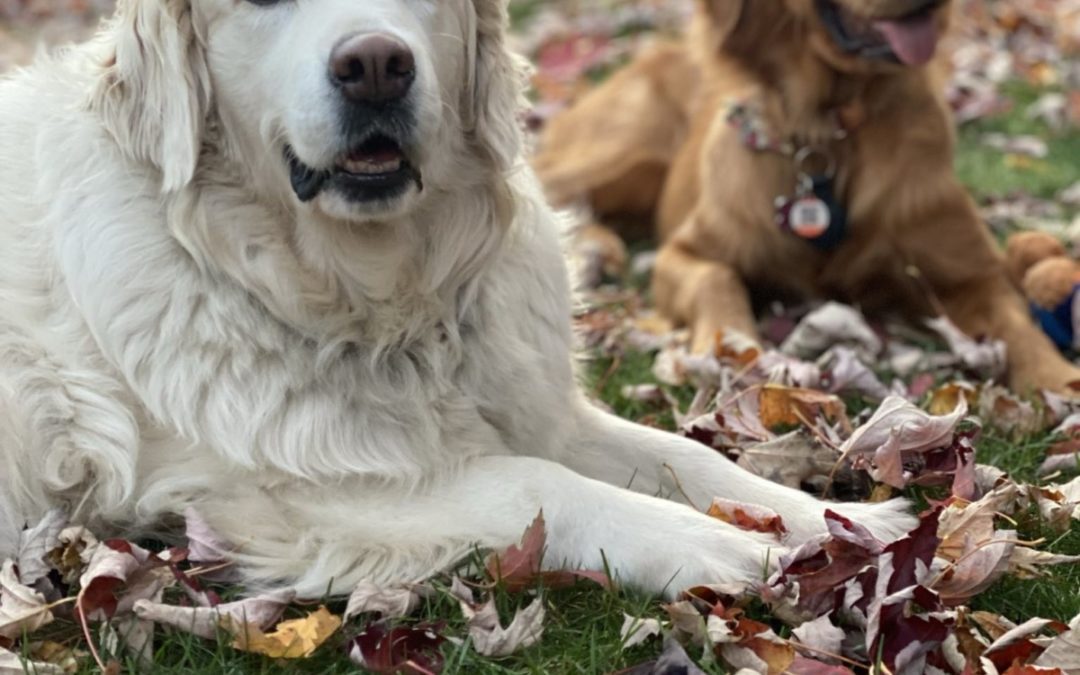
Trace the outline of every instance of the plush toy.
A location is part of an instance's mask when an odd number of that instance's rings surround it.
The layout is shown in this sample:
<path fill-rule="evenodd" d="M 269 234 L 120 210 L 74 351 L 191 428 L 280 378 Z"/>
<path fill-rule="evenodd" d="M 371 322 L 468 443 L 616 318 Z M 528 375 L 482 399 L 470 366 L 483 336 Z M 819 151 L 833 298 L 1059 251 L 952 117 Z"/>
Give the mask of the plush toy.
<path fill-rule="evenodd" d="M 1080 287 L 1080 263 L 1069 256 L 1064 245 L 1054 236 L 1041 232 L 1023 232 L 1010 237 L 1006 250 L 1008 269 L 1015 282 L 1022 288 L 1032 307 L 1033 313 L 1046 334 L 1062 349 L 1080 349 Z"/>

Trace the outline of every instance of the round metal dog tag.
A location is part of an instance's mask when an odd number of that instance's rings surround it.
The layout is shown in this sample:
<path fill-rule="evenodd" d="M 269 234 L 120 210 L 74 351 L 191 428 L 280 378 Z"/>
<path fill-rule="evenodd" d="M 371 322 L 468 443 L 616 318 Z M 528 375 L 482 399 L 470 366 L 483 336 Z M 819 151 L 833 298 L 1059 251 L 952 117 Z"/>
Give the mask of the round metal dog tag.
<path fill-rule="evenodd" d="M 791 231 L 802 238 L 813 239 L 820 237 L 827 232 L 830 226 L 832 217 L 828 205 L 819 198 L 811 196 L 801 198 L 795 201 L 791 208 L 789 219 L 789 224 Z"/>

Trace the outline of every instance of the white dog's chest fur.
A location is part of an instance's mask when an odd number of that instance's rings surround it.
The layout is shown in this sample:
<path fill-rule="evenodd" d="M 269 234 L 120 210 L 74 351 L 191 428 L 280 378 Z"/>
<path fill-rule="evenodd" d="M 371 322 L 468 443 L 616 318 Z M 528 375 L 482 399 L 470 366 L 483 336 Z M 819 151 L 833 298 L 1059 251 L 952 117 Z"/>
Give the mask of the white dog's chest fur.
<path fill-rule="evenodd" d="M 398 295 L 413 262 L 380 249 L 372 260 L 357 260 L 356 269 L 367 271 L 351 290 L 345 273 L 329 282 L 314 271 L 305 277 L 321 291 L 336 284 L 339 296 L 383 296 L 344 310 L 328 299 L 322 308 L 279 307 L 280 314 L 309 312 L 324 325 L 289 326 L 259 299 L 269 283 L 296 284 L 301 294 L 312 290 L 285 272 L 302 264 L 271 233 L 289 229 L 271 219 L 282 217 L 232 189 L 209 183 L 182 205 L 167 204 L 153 192 L 153 180 L 134 174 L 92 123 L 54 127 L 0 120 L 0 138 L 19 137 L 13 145 L 25 149 L 8 168 L 0 196 L 6 208 L 0 215 L 1 315 L 13 329 L 4 339 L 10 350 L 34 353 L 70 373 L 90 373 L 114 395 L 105 405 L 116 418 L 87 433 L 107 437 L 115 452 L 90 461 L 138 460 L 126 470 L 145 483 L 148 473 L 139 467 L 165 464 L 155 451 L 171 453 L 186 443 L 197 456 L 201 434 L 228 439 L 221 449 L 238 464 L 256 471 L 316 477 L 348 473 L 414 481 L 475 456 L 511 447 L 521 454 L 543 455 L 569 432 L 574 380 L 566 355 L 570 347 L 568 287 L 554 229 L 540 220 L 516 225 L 485 270 L 461 295 L 461 306 L 444 318 L 414 316 L 439 303 L 438 289 L 428 297 Z M 167 224 L 177 218 L 204 218 L 211 245 L 235 248 L 233 279 L 201 267 L 177 240 Z M 27 406 L 20 381 L 13 406 L 29 426 L 52 424 L 68 405 L 62 385 Z M 317 331 L 336 324 L 333 310 L 353 317 L 329 348 Z M 179 355 L 186 349 L 211 353 L 200 372 Z M 240 223 L 265 222 L 265 232 L 237 227 Z M 45 304 L 27 304 L 43 293 L 53 299 Z M 73 439 L 75 445 L 97 445 L 97 439 Z M 82 176 L 79 189 L 71 190 L 72 176 Z M 113 518 L 122 515 L 112 503 L 106 509 Z M 87 329 L 95 338 L 71 339 Z M 540 206 L 525 210 L 527 215 L 543 214 Z M 56 461 L 69 464 L 78 453 Z M 74 495 L 87 486 L 70 485 Z M 77 105 L 70 96 L 59 105 Z"/>

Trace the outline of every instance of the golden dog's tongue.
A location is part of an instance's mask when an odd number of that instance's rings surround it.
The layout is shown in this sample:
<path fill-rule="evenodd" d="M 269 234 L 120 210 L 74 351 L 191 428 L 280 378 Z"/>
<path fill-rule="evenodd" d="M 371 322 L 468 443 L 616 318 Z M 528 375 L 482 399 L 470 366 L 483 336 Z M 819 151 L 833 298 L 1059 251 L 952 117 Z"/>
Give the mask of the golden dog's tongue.
<path fill-rule="evenodd" d="M 888 21 L 879 21 L 874 24 L 876 30 L 882 34 L 896 55 L 905 65 L 920 66 L 929 62 L 935 54 L 938 41 L 938 30 L 935 16 L 931 12 L 917 17 Z"/>

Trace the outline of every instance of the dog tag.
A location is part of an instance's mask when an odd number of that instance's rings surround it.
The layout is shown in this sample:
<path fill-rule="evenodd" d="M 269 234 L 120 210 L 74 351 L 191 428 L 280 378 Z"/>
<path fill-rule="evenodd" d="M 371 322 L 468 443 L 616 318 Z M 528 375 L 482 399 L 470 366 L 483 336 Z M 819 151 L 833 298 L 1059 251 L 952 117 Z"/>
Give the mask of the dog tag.
<path fill-rule="evenodd" d="M 796 199 L 791 206 L 790 212 L 788 216 L 788 222 L 790 230 L 799 237 L 812 240 L 820 237 L 828 231 L 832 218 L 828 205 L 816 196 L 812 195 Z"/>
<path fill-rule="evenodd" d="M 807 241 L 824 250 L 831 250 L 840 244 L 846 235 L 847 225 L 847 213 L 837 202 L 834 192 L 832 179 L 827 176 L 812 177 L 805 174 L 800 174 L 796 194 L 793 198 L 780 197 L 775 201 L 776 222 L 781 228 Z"/>

